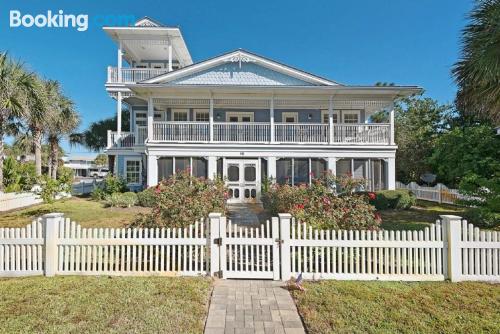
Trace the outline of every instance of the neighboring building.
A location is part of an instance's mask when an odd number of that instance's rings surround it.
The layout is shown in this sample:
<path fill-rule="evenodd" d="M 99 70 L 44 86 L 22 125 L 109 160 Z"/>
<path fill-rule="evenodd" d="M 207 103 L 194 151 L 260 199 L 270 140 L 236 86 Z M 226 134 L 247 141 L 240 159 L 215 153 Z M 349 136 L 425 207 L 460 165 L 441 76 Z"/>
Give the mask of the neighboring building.
<path fill-rule="evenodd" d="M 147 17 L 138 21 L 134 27 L 104 27 L 105 32 L 118 44 L 118 67 L 108 67 L 106 90 L 117 101 L 118 131 L 109 130 L 107 152 L 116 174 L 124 176 L 132 189 L 156 185 L 160 180 L 188 167 L 195 176 L 212 178 L 217 175 L 226 178 L 232 202 L 259 201 L 262 181 L 270 177 L 280 183 L 307 183 L 328 169 L 336 174 L 350 174 L 368 179 L 368 189 L 395 189 L 395 156 L 393 103 L 396 98 L 420 92 L 421 88 L 414 86 L 354 86 L 341 84 L 286 65 L 244 50 L 237 50 L 194 64 L 179 28 L 163 26 Z M 385 109 L 391 116 L 388 124 L 370 124 L 370 114 Z M 130 129 L 126 132 L 120 131 L 122 103 L 127 103 L 130 109 Z M 123 66 L 125 60 L 130 67 Z"/>
<path fill-rule="evenodd" d="M 73 156 L 69 157 L 63 157 L 62 159 L 64 162 L 64 166 L 73 169 L 75 177 L 86 177 L 90 176 L 90 169 L 94 169 L 97 167 L 94 162 L 96 156 Z"/>

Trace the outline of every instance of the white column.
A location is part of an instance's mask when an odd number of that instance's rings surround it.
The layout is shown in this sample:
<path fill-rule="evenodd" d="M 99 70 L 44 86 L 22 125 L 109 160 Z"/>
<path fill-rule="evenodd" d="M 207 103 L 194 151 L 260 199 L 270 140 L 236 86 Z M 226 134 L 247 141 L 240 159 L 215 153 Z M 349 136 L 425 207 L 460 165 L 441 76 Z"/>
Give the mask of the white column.
<path fill-rule="evenodd" d="M 171 41 L 169 41 L 168 48 L 168 70 L 169 72 L 173 70 L 172 63 L 173 59 L 172 58 L 172 46 Z"/>
<path fill-rule="evenodd" d="M 64 213 L 50 213 L 42 216 L 42 222 L 43 220 L 45 234 L 44 235 L 44 242 L 45 250 L 44 254 L 45 272 L 45 276 L 55 276 L 58 266 L 58 245 L 59 227 L 60 221 L 64 219 Z"/>
<path fill-rule="evenodd" d="M 274 96 L 273 96 L 270 101 L 270 142 L 273 143 L 275 142 L 275 133 L 274 114 Z"/>
<path fill-rule="evenodd" d="M 121 92 L 117 92 L 117 111 L 117 138 L 120 138 L 121 134 L 122 122 L 122 94 Z"/>
<path fill-rule="evenodd" d="M 158 183 L 158 156 L 153 155 L 149 154 L 147 157 L 147 186 L 149 187 L 156 186 Z"/>
<path fill-rule="evenodd" d="M 210 138 L 210 142 L 213 142 L 214 135 L 214 131 L 213 127 L 214 123 L 214 114 L 213 116 L 214 110 L 214 106 L 213 99 L 211 96 L 209 106 L 209 126 Z"/>
<path fill-rule="evenodd" d="M 444 255 L 447 259 L 445 268 L 446 272 L 446 277 L 450 279 L 453 283 L 461 280 L 462 268 L 462 257 L 460 244 L 462 231 L 461 230 L 461 217 L 453 215 L 441 215 L 443 226 L 444 236 L 447 246 L 446 252 Z"/>
<path fill-rule="evenodd" d="M 217 157 L 211 156 L 209 157 L 208 158 L 208 179 L 212 180 L 216 178 L 217 174 Z"/>
<path fill-rule="evenodd" d="M 336 164 L 337 158 L 333 157 L 329 157 L 328 159 L 327 157 L 327 167 L 331 174 L 336 175 Z"/>
<path fill-rule="evenodd" d="M 149 141 L 153 141 L 154 139 L 153 127 L 154 113 L 154 109 L 153 98 L 149 96 L 148 100 L 148 104 L 147 121 L 147 140 Z"/>
<path fill-rule="evenodd" d="M 390 113 L 390 145 L 395 145 L 395 114 L 394 109 L 392 106 Z"/>
<path fill-rule="evenodd" d="M 334 142 L 334 138 L 333 115 L 333 97 L 330 97 L 329 102 L 328 115 L 329 133 L 329 142 L 330 144 Z"/>
<path fill-rule="evenodd" d="M 276 161 L 277 161 L 276 157 L 268 157 L 267 162 L 267 174 L 268 178 L 273 180 L 273 183 L 276 182 Z"/>
<path fill-rule="evenodd" d="M 122 59 L 123 55 L 122 48 L 122 43 L 120 40 L 119 45 L 119 47 L 117 53 L 117 68 L 118 78 L 118 82 L 122 82 Z"/>
<path fill-rule="evenodd" d="M 387 161 L 387 186 L 389 190 L 395 190 L 396 188 L 396 173 L 395 168 L 396 170 L 395 162 L 395 158 L 388 158 Z"/>

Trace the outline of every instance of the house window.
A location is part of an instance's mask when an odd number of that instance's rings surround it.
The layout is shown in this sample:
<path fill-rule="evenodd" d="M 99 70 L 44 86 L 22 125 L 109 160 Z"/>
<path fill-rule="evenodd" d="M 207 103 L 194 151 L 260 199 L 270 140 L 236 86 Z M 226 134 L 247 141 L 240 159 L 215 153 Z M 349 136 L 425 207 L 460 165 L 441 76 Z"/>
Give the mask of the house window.
<path fill-rule="evenodd" d="M 209 122 L 209 111 L 201 110 L 196 110 L 194 111 L 195 115 L 195 121 L 198 122 Z"/>
<path fill-rule="evenodd" d="M 172 110 L 173 116 L 173 121 L 188 121 L 188 110 Z"/>
<path fill-rule="evenodd" d="M 253 122 L 254 120 L 254 116 L 253 112 L 227 112 L 226 115 L 226 121 L 229 122 Z"/>
<path fill-rule="evenodd" d="M 144 112 L 136 112 L 136 125 L 139 126 L 147 126 L 147 114 Z"/>
<path fill-rule="evenodd" d="M 343 119 L 344 123 L 359 123 L 359 113 L 347 112 L 343 112 Z"/>
<path fill-rule="evenodd" d="M 140 184 L 141 182 L 141 164 L 140 160 L 126 160 L 125 163 L 125 176 L 127 184 Z"/>
<path fill-rule="evenodd" d="M 298 121 L 298 113 L 296 112 L 283 112 L 282 115 L 282 122 L 285 123 L 297 123 Z"/>
<path fill-rule="evenodd" d="M 328 115 L 328 110 L 323 110 L 322 113 L 322 119 L 323 123 L 329 124 Z M 334 109 L 332 117 L 333 119 L 333 124 L 338 123 L 338 111 Z"/>

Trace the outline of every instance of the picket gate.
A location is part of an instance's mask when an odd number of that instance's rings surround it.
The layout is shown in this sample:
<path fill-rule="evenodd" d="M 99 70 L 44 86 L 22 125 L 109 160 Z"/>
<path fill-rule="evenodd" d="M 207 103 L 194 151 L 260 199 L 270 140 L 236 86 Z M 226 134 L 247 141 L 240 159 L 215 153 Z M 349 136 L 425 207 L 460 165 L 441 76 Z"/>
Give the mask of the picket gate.
<path fill-rule="evenodd" d="M 0 277 L 39 275 L 112 275 L 127 276 L 146 275 L 183 276 L 206 275 L 228 278 L 287 280 L 300 274 L 307 279 L 430 281 L 449 279 L 453 281 L 473 280 L 480 281 L 500 281 L 500 232 L 480 230 L 457 216 L 447 215 L 420 231 L 317 230 L 307 223 L 294 220 L 290 214 L 282 214 L 257 227 L 238 226 L 219 213 L 211 213 L 207 219 L 201 219 L 184 228 L 85 228 L 58 213 L 51 213 L 37 219 L 24 228 L 0 228 Z"/>

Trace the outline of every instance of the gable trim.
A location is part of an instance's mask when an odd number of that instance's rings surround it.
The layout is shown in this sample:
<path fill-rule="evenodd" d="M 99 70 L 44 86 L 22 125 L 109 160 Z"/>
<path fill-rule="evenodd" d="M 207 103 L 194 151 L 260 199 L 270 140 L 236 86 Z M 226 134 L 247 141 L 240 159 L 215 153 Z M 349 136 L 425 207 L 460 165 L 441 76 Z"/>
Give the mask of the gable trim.
<path fill-rule="evenodd" d="M 163 83 L 167 83 L 184 77 L 216 66 L 228 62 L 253 62 L 269 69 L 313 84 L 325 86 L 334 86 L 339 84 L 294 68 L 241 50 L 237 50 L 202 62 L 185 67 L 181 69 L 152 78 L 141 82 L 146 84 Z"/>

